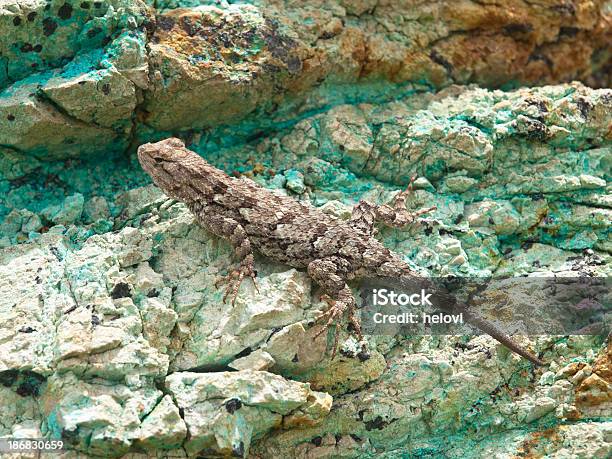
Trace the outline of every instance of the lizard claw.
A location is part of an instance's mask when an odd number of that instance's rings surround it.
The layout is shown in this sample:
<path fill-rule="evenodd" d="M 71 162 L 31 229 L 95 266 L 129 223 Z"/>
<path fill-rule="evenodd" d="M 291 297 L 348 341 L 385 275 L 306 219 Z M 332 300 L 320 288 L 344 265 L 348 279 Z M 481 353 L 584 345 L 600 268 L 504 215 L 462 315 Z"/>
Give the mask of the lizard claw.
<path fill-rule="evenodd" d="M 314 335 L 313 339 L 315 339 L 323 333 L 327 331 L 329 327 L 333 325 L 341 319 L 345 311 L 348 309 L 349 313 L 349 322 L 353 325 L 354 331 L 361 341 L 361 326 L 354 314 L 354 304 L 353 302 L 340 299 L 336 300 L 327 295 L 322 295 L 321 300 L 326 302 L 330 307 L 328 310 L 322 313 L 315 319 L 315 323 L 327 319 L 324 326 Z M 336 354 L 339 340 L 340 327 L 336 326 L 334 337 L 334 342 L 331 359 L 333 360 Z"/>
<path fill-rule="evenodd" d="M 257 274 L 252 265 L 243 263 L 238 268 L 231 271 L 225 276 L 220 279 L 215 283 L 215 287 L 218 287 L 223 281 L 228 283 L 223 299 L 223 303 L 226 303 L 227 298 L 231 295 L 232 299 L 231 303 L 234 307 L 236 298 L 238 294 L 239 288 L 244 278 L 248 277 L 252 280 L 256 290 L 259 294 L 259 289 L 255 279 Z"/>
<path fill-rule="evenodd" d="M 396 210 L 405 210 L 406 202 L 409 195 L 413 193 L 413 183 L 417 178 L 417 174 L 414 174 L 410 179 L 409 183 L 405 190 L 401 191 L 394 197 L 393 202 L 393 208 Z"/>
<path fill-rule="evenodd" d="M 412 176 L 406 189 L 398 193 L 393 199 L 391 203 L 395 215 L 391 226 L 403 226 L 414 223 L 417 219 L 420 216 L 431 212 L 437 210 L 437 206 L 435 206 L 411 212 L 406 209 L 406 202 L 410 194 L 413 194 L 413 184 L 417 178 L 416 174 Z"/>

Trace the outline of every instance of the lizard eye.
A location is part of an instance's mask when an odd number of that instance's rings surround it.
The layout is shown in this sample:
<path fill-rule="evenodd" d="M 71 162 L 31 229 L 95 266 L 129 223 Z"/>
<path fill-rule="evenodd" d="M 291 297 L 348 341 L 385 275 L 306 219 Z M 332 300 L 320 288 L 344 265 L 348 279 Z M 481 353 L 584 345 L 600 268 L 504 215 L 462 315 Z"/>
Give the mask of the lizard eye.
<path fill-rule="evenodd" d="M 163 159 L 162 159 L 158 157 L 155 157 L 153 158 L 156 163 L 159 164 L 163 162 Z"/>

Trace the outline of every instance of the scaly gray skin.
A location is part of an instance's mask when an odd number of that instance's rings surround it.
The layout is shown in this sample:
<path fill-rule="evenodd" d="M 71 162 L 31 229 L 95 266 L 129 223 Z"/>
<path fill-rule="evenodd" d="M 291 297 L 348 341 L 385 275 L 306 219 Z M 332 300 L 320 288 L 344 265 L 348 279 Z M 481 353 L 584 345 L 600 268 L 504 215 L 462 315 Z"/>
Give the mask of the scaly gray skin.
<path fill-rule="evenodd" d="M 247 178 L 234 179 L 208 163 L 195 153 L 187 149 L 180 139 L 172 138 L 153 144 L 144 144 L 138 150 L 138 158 L 143 168 L 167 195 L 185 203 L 202 226 L 214 234 L 230 240 L 240 261 L 240 265 L 228 275 L 229 285 L 223 301 L 231 294 L 234 301 L 241 282 L 246 276 L 255 279 L 253 249 L 274 260 L 299 269 L 306 269 L 310 277 L 321 286 L 331 307 L 320 318 L 327 318 L 326 329 L 346 312 L 359 337 L 360 325 L 354 314 L 356 301 L 346 282 L 356 278 L 387 278 L 420 283 L 430 288 L 434 286 L 410 269 L 400 256 L 392 252 L 373 237 L 375 223 L 380 222 L 392 227 L 401 227 L 414 223 L 417 217 L 436 208 L 410 212 L 404 207 L 408 190 L 398 194 L 392 205 L 375 205 L 362 200 L 354 207 L 350 220 L 344 221 L 326 214 L 311 206 L 263 188 Z M 535 364 L 543 364 L 540 360 L 514 342 L 491 324 L 476 316 L 446 294 L 446 303 L 451 305 L 449 309 L 462 311 L 469 322 Z M 336 333 L 335 353 L 338 337 Z"/>

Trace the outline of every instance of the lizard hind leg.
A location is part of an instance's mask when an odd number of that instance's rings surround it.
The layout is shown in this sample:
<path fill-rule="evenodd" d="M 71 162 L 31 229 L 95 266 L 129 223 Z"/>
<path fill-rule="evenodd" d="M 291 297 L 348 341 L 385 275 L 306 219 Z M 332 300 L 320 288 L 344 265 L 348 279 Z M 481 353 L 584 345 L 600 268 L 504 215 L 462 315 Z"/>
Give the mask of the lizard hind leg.
<path fill-rule="evenodd" d="M 408 198 L 413 192 L 413 185 L 417 177 L 416 175 L 413 175 L 410 180 L 405 190 L 401 191 L 395 196 L 390 204 L 386 204 L 378 207 L 378 212 L 377 214 L 378 220 L 384 223 L 388 226 L 395 227 L 402 227 L 414 223 L 419 216 L 435 211 L 438 206 L 433 206 L 415 211 L 411 212 L 406 209 L 406 202 Z"/>
<path fill-rule="evenodd" d="M 429 213 L 438 208 L 434 206 L 411 212 L 406 209 L 406 203 L 408 196 L 413 193 L 413 183 L 416 178 L 415 174 L 411 179 L 406 189 L 398 193 L 389 204 L 380 205 L 376 205 L 362 199 L 354 208 L 351 217 L 349 221 L 353 227 L 368 234 L 374 234 L 374 226 L 377 222 L 381 222 L 388 226 L 395 227 L 403 227 L 411 224 L 415 222 L 419 216 Z"/>
<path fill-rule="evenodd" d="M 316 260 L 310 263 L 308 267 L 308 272 L 311 278 L 321 286 L 326 293 L 320 298 L 329 304 L 330 308 L 316 318 L 315 323 L 323 321 L 325 322 L 322 328 L 316 334 L 313 338 L 316 338 L 329 329 L 332 325 L 336 325 L 332 355 L 332 359 L 335 357 L 338 345 L 340 330 L 339 322 L 346 312 L 355 334 L 361 340 L 361 326 L 355 314 L 356 302 L 352 292 L 339 272 L 342 270 L 340 260 L 335 260 L 333 257 L 328 259 Z"/>
<path fill-rule="evenodd" d="M 226 290 L 223 298 L 223 302 L 226 302 L 227 298 L 231 296 L 232 302 L 232 307 L 235 303 L 235 301 L 238 294 L 239 288 L 244 278 L 250 278 L 259 294 L 259 291 L 256 280 L 256 272 L 253 265 L 253 256 L 249 253 L 242 261 L 238 267 L 232 270 L 225 276 L 220 279 L 215 283 L 215 287 L 218 287 L 221 283 L 226 282 L 227 284 Z"/>
<path fill-rule="evenodd" d="M 338 347 L 340 332 L 340 328 L 338 323 L 347 311 L 349 322 L 353 326 L 353 331 L 359 340 L 362 340 L 361 325 L 355 314 L 355 300 L 351 291 L 347 285 L 338 295 L 336 299 L 334 299 L 328 295 L 324 295 L 320 298 L 329 304 L 330 308 L 317 317 L 315 322 L 325 321 L 324 326 L 314 335 L 313 339 L 315 339 L 335 324 L 336 328 L 334 334 L 334 341 L 332 353 L 332 361 L 335 357 Z"/>

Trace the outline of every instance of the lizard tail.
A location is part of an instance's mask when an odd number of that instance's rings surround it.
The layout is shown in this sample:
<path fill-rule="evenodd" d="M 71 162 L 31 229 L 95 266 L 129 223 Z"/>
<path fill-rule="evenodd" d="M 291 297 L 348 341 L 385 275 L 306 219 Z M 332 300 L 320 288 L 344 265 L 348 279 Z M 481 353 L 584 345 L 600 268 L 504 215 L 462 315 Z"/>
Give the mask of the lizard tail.
<path fill-rule="evenodd" d="M 492 323 L 479 316 L 477 313 L 470 311 L 467 305 L 458 302 L 454 296 L 449 293 L 435 293 L 432 297 L 440 300 L 435 304 L 439 304 L 441 308 L 445 309 L 451 312 L 461 312 L 466 322 L 492 337 L 512 351 L 525 358 L 534 364 L 540 366 L 546 365 L 545 363 L 523 347 L 518 344 L 514 340 Z"/>
<path fill-rule="evenodd" d="M 424 287 L 429 291 L 433 291 L 432 297 L 435 301 L 435 305 L 448 312 L 463 313 L 464 320 L 469 324 L 477 328 L 492 337 L 512 351 L 528 360 L 534 364 L 540 366 L 546 365 L 543 361 L 517 343 L 505 333 L 492 323 L 484 319 L 477 314 L 471 311 L 465 304 L 459 303 L 454 296 L 437 288 L 430 280 L 422 278 L 412 271 L 408 271 L 395 274 L 399 274 L 394 280 L 387 276 L 379 276 L 379 278 L 390 280 L 395 283 L 399 280 L 400 285 L 404 287 L 412 288 L 416 285 Z"/>
<path fill-rule="evenodd" d="M 476 327 L 489 335 L 514 352 L 520 355 L 536 365 L 541 366 L 546 365 L 543 361 L 521 346 L 514 341 L 497 327 L 492 323 L 470 312 L 465 308 L 458 305 L 456 309 L 462 312 L 466 322 Z"/>

